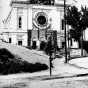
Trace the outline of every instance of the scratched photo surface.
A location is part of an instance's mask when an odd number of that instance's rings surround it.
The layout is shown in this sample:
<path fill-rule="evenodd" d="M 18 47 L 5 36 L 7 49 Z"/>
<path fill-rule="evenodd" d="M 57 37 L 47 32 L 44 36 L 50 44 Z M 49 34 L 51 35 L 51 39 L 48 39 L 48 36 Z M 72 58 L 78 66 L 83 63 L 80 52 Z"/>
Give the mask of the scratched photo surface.
<path fill-rule="evenodd" d="M 88 36 L 88 1 L 86 0 L 0 0 L 0 88 L 88 88 Z"/>

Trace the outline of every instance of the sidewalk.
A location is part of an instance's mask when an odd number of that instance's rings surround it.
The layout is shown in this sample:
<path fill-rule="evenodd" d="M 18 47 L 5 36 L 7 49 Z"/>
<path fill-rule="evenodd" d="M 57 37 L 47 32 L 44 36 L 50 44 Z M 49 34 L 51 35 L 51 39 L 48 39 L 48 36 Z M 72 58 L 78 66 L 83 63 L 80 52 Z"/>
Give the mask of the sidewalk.
<path fill-rule="evenodd" d="M 69 76 L 81 74 L 87 74 L 88 72 L 88 57 L 83 57 L 85 58 L 80 58 L 74 59 L 70 61 L 66 64 L 65 62 L 64 64 L 65 58 L 57 58 L 52 62 L 54 67 L 53 69 L 52 67 L 52 75 L 65 76 Z M 33 52 L 37 53 L 35 54 L 39 54 L 43 56 L 45 55 L 44 54 L 42 51 L 39 51 L 33 50 Z M 44 75 L 47 75 L 47 73 L 49 76 L 49 71 L 48 69 L 48 73 L 46 72 L 43 72 Z M 46 54 L 45 56 L 48 57 Z M 41 72 L 40 74 L 42 74 Z"/>
<path fill-rule="evenodd" d="M 80 58 L 74 59 L 70 61 L 69 62 L 69 63 L 75 66 L 77 66 L 81 68 L 88 69 L 88 57 L 84 57 Z"/>
<path fill-rule="evenodd" d="M 65 58 L 57 58 L 52 62 L 54 67 L 52 70 L 52 75 L 66 76 L 69 76 L 81 74 L 88 74 L 88 57 L 84 57 L 82 58 L 78 58 L 71 60 L 66 64 L 65 62 L 64 64 Z M 34 52 L 43 56 L 45 54 L 43 52 L 39 51 L 36 52 L 36 50 L 33 50 Z M 44 73 L 43 72 L 43 74 L 44 74 Z M 45 72 L 45 74 L 46 74 L 46 73 Z"/>

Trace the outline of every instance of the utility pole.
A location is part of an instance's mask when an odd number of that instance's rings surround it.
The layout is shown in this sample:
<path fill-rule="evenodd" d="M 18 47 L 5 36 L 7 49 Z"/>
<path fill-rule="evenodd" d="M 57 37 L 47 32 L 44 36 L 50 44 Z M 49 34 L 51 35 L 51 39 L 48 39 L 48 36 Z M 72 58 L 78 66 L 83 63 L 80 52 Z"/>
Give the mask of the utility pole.
<path fill-rule="evenodd" d="M 70 61 L 70 33 L 68 31 L 68 58 Z"/>
<path fill-rule="evenodd" d="M 54 41 L 55 37 L 54 32 L 53 30 L 50 35 L 50 50 L 49 57 L 50 55 L 49 59 L 50 71 L 50 76 L 52 76 L 52 69 L 53 63 L 52 65 L 52 60 L 55 59 L 56 52 L 55 39 Z"/>
<path fill-rule="evenodd" d="M 81 39 L 81 55 L 83 58 L 83 31 L 81 31 L 81 36 L 82 34 Z"/>
<path fill-rule="evenodd" d="M 50 50 L 49 55 L 50 55 L 49 59 L 50 71 L 50 76 L 52 76 L 52 62 L 53 56 L 52 58 L 53 51 L 52 47 L 53 49 L 52 45 L 53 39 L 52 33 L 54 32 L 51 32 L 50 37 Z"/>
<path fill-rule="evenodd" d="M 66 17 L 65 19 L 66 15 L 66 0 L 64 0 L 64 32 L 65 44 L 65 62 L 66 64 L 68 62 L 67 58 L 68 60 L 67 55 L 67 44 L 66 33 L 67 35 L 66 30 Z"/>

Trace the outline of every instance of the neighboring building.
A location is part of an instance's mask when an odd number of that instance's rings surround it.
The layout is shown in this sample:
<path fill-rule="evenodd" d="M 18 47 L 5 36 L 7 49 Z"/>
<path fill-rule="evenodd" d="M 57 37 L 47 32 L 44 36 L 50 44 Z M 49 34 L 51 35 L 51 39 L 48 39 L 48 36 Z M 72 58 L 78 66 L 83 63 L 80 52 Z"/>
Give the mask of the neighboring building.
<path fill-rule="evenodd" d="M 57 43 L 59 48 L 62 48 L 64 44 L 64 32 L 63 28 L 64 20 L 63 22 L 64 16 L 64 0 L 58 0 L 58 2 L 57 2 L 53 0 L 47 0 L 45 1 L 49 1 L 48 5 L 44 2 L 45 3 L 39 2 L 35 2 L 37 3 L 33 4 L 34 2 L 32 0 L 28 1 L 30 0 L 12 0 L 11 3 L 11 10 L 7 18 L 4 22 L 5 29 L 3 33 L 3 39 L 8 42 L 14 44 L 25 46 L 35 46 L 40 47 L 40 43 L 44 41 L 45 43 L 50 35 L 50 31 L 57 31 Z M 43 1 L 41 0 L 36 0 L 39 1 Z"/>

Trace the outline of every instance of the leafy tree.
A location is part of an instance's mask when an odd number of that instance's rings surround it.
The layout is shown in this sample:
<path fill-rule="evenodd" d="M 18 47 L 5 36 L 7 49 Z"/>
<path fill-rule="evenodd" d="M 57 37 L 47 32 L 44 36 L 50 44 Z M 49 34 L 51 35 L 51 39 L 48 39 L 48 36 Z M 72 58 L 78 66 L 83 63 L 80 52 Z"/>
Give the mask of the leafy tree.
<path fill-rule="evenodd" d="M 69 26 L 70 24 L 72 28 L 70 31 L 71 37 L 78 41 L 79 43 L 80 41 L 80 40 L 83 34 L 83 32 L 88 26 L 88 10 L 85 6 L 85 8 L 83 7 L 82 6 L 80 11 L 78 11 L 78 9 L 74 6 L 70 6 L 68 7 L 67 8 L 67 9 L 66 13 L 67 11 L 66 16 L 66 22 Z"/>
<path fill-rule="evenodd" d="M 83 47 L 84 49 L 83 44 L 83 32 L 88 26 L 88 9 L 85 7 L 81 7 L 81 9 L 79 12 L 78 9 L 74 6 L 70 6 L 66 8 L 68 9 L 67 10 L 66 13 L 67 11 L 65 18 L 66 16 L 65 20 L 66 18 L 66 23 L 72 27 L 72 29 L 70 31 L 70 36 L 76 40 L 77 42 L 78 40 L 79 46 L 80 48 L 81 46 L 81 56 L 83 56 Z"/>

